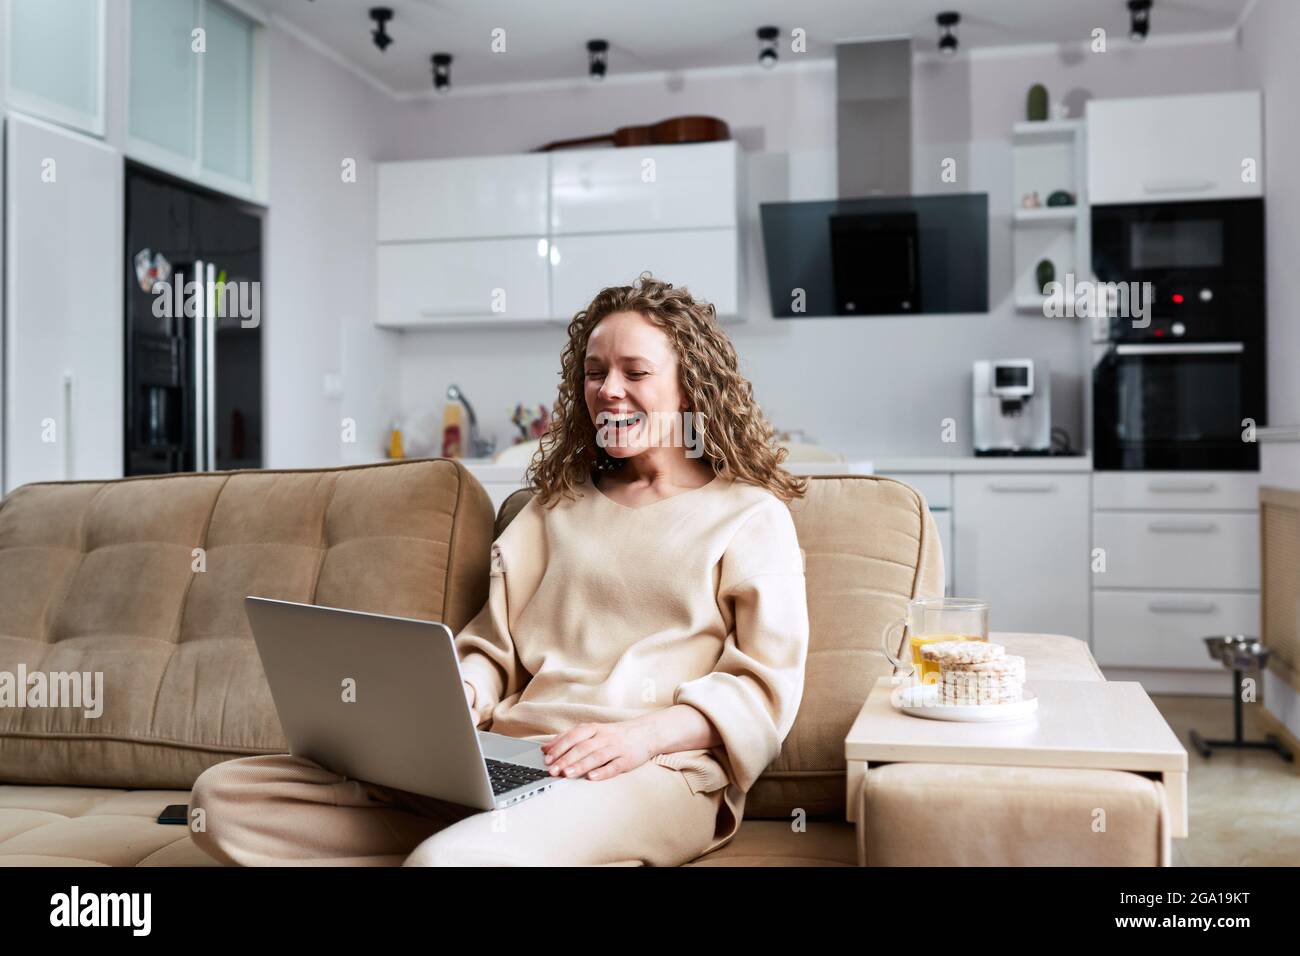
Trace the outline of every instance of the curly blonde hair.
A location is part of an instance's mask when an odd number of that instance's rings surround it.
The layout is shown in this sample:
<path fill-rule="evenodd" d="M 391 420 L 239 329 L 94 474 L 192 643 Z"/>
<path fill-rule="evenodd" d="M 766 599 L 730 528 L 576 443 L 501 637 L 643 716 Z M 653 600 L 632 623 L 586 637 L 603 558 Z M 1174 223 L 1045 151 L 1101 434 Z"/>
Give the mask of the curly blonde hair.
<path fill-rule="evenodd" d="M 807 480 L 794 477 L 780 467 L 789 451 L 773 442 L 773 429 L 754 399 L 752 384 L 739 373 L 736 350 L 717 322 L 714 306 L 694 300 L 686 288 L 676 288 L 644 271 L 634 285 L 605 287 L 568 325 L 569 340 L 562 352 L 561 380 L 551 420 L 528 469 L 527 481 L 543 505 L 552 506 L 562 497 L 575 498 L 576 487 L 590 479 L 597 468 L 617 467 L 622 463 L 597 446 L 596 431 L 584 399 L 584 366 L 589 336 L 601 320 L 614 313 L 631 312 L 642 314 L 667 334 L 678 360 L 680 381 L 690 411 L 703 425 L 699 430 L 704 454 L 716 475 L 763 487 L 786 502 L 806 494 Z"/>

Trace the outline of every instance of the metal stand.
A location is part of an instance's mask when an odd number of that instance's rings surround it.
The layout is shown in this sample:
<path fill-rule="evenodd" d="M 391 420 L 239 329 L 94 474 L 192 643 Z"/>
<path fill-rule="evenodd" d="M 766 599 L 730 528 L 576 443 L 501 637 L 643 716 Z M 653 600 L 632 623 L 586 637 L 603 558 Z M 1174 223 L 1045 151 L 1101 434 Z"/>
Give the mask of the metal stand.
<path fill-rule="evenodd" d="M 1244 739 L 1244 730 L 1243 703 L 1241 699 L 1241 687 L 1242 671 L 1234 668 L 1233 673 L 1234 688 L 1233 692 L 1234 736 L 1233 740 L 1213 740 L 1204 738 L 1194 729 L 1189 732 L 1190 739 L 1195 749 L 1205 758 L 1210 758 L 1213 748 L 1256 749 L 1269 750 L 1276 753 L 1288 762 L 1294 761 L 1294 755 L 1287 749 L 1276 735 L 1268 733 L 1262 741 L 1248 741 Z"/>

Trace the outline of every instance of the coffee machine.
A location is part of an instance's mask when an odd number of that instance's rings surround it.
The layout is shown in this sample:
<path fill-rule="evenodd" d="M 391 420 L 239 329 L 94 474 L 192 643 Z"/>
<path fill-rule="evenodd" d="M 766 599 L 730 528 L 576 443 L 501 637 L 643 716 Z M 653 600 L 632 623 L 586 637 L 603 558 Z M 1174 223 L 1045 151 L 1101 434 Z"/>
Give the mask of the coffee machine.
<path fill-rule="evenodd" d="M 973 366 L 973 395 L 974 451 L 977 456 L 1011 455 L 1051 455 L 1051 421 L 1049 371 L 1046 363 L 1025 359 L 977 360 Z"/>

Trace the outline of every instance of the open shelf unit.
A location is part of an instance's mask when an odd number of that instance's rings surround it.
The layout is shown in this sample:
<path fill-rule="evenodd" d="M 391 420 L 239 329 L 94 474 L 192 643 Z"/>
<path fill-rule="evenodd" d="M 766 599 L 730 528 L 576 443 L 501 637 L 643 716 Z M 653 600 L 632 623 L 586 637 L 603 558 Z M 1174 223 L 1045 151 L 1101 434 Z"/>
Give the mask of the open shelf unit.
<path fill-rule="evenodd" d="M 1055 265 L 1055 280 L 1064 283 L 1066 275 L 1073 272 L 1076 282 L 1090 276 L 1089 214 L 1085 192 L 1086 176 L 1085 125 L 1081 119 L 1015 123 L 1012 133 L 1013 149 L 1013 233 L 1014 305 L 1018 312 L 1043 314 L 1045 297 L 1036 280 L 1037 266 L 1045 258 Z M 1073 206 L 1046 206 L 1049 195 L 1061 189 L 1076 197 Z M 1032 208 L 1023 207 L 1022 199 L 1031 192 L 1037 192 L 1043 206 Z"/>

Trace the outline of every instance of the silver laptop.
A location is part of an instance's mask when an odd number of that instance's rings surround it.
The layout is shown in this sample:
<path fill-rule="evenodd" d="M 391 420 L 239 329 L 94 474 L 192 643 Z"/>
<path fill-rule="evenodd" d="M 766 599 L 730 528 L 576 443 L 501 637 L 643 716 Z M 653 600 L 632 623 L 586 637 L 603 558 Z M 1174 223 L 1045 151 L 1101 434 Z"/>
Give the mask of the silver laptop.
<path fill-rule="evenodd" d="M 548 774 L 539 743 L 476 729 L 466 698 L 452 632 L 439 623 L 248 596 L 244 605 L 290 752 L 348 777 L 429 796 L 483 810 L 502 809 L 568 781 Z"/>

